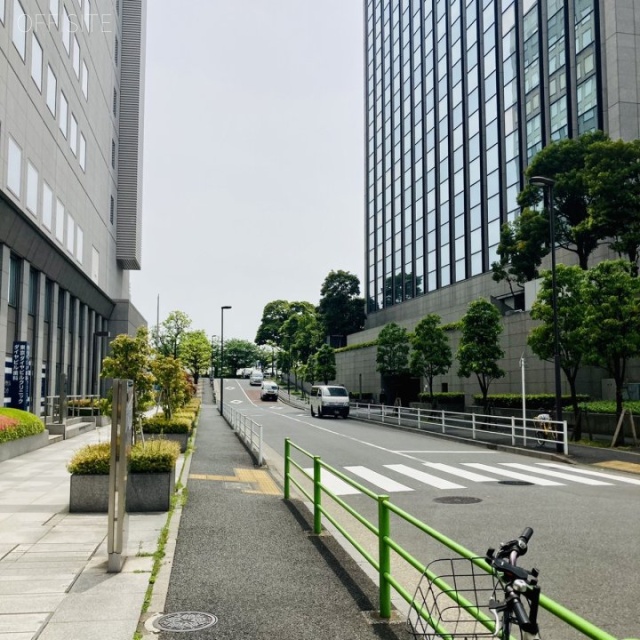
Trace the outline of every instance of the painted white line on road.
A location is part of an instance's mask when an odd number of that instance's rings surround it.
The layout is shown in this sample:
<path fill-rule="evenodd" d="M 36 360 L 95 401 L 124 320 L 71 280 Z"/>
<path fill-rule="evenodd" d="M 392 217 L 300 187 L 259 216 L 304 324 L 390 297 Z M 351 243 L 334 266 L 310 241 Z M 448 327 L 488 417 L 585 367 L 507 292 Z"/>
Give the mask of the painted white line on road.
<path fill-rule="evenodd" d="M 611 486 L 611 483 L 593 479 L 577 477 L 577 476 L 573 474 L 573 470 L 566 472 L 554 471 L 546 469 L 542 469 L 536 465 L 529 465 L 518 463 L 499 463 L 505 466 L 532 472 L 548 476 L 569 480 L 577 483 L 594 486 Z"/>
<path fill-rule="evenodd" d="M 361 492 L 330 472 L 330 471 L 322 467 L 321 472 L 321 484 L 325 486 L 330 491 L 336 495 L 353 495 L 360 494 Z M 312 477 L 314 473 L 313 468 L 305 468 L 304 471 Z"/>
<path fill-rule="evenodd" d="M 428 485 L 443 489 L 465 489 L 466 487 L 440 478 L 432 475 L 412 468 L 405 465 L 383 465 L 387 468 Z"/>
<path fill-rule="evenodd" d="M 640 480 L 629 478 L 623 476 L 581 469 L 572 470 L 576 473 L 602 478 L 610 479 L 625 483 L 636 485 L 640 485 Z M 566 468 L 562 465 L 557 463 L 539 463 L 545 467 L 560 468 Z"/>
<path fill-rule="evenodd" d="M 362 466 L 349 466 L 344 469 L 364 479 L 383 490 L 388 492 L 409 491 L 413 491 L 413 489 L 393 480 L 366 467 Z"/>
<path fill-rule="evenodd" d="M 464 453 L 464 455 L 476 454 L 487 455 L 494 455 L 498 452 L 494 451 L 473 451 L 473 452 L 457 450 L 397 450 L 396 453 L 417 454 L 457 454 Z"/>
<path fill-rule="evenodd" d="M 542 478 L 538 478 L 530 475 L 496 468 L 480 463 L 463 463 L 464 465 L 476 468 L 494 474 L 528 482 L 538 485 L 545 486 L 562 486 L 564 484 Z"/>
<path fill-rule="evenodd" d="M 497 482 L 497 478 L 493 478 L 455 467 L 441 463 L 430 463 L 426 462 L 424 466 L 455 475 L 474 482 Z"/>

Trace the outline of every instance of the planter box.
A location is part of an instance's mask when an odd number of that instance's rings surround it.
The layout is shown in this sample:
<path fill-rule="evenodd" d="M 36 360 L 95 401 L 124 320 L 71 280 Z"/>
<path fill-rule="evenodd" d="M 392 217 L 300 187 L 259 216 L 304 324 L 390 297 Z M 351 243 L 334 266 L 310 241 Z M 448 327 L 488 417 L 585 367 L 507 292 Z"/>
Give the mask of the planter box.
<path fill-rule="evenodd" d="M 145 440 L 160 440 L 162 439 L 179 442 L 180 446 L 180 452 L 183 453 L 186 451 L 188 440 L 191 434 L 180 434 L 166 433 L 160 434 L 143 432 Z"/>
<path fill-rule="evenodd" d="M 49 431 L 45 430 L 44 432 L 31 436 L 14 440 L 0 444 L 0 462 L 34 451 L 49 444 Z"/>
<path fill-rule="evenodd" d="M 170 472 L 164 473 L 133 473 L 128 475 L 126 500 L 127 512 L 155 512 L 168 511 L 175 488 L 175 469 Z M 109 475 L 85 475 L 71 474 L 69 511 L 73 513 L 84 512 L 104 513 L 108 512 L 109 480 Z"/>

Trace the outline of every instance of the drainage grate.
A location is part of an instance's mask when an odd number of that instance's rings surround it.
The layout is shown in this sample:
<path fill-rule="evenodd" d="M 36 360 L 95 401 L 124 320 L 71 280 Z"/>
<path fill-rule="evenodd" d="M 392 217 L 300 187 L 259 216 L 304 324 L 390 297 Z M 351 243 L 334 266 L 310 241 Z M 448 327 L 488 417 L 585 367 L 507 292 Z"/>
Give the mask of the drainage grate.
<path fill-rule="evenodd" d="M 212 614 L 192 611 L 180 612 L 164 615 L 153 621 L 153 626 L 159 630 L 163 631 L 178 632 L 185 632 L 198 631 L 213 626 L 218 622 L 218 618 Z"/>
<path fill-rule="evenodd" d="M 498 481 L 498 484 L 513 486 L 532 486 L 533 484 L 532 482 L 517 480 L 501 480 L 503 481 Z"/>
<path fill-rule="evenodd" d="M 446 504 L 472 504 L 481 502 L 482 500 L 478 498 L 473 497 L 461 496 L 452 496 L 448 497 L 436 498 L 435 497 L 434 502 Z"/>

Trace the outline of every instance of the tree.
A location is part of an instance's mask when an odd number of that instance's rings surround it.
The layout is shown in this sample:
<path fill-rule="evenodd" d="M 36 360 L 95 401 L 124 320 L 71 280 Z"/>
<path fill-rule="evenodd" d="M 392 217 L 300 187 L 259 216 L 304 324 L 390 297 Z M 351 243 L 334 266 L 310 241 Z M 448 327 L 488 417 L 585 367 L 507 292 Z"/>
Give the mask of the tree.
<path fill-rule="evenodd" d="M 152 333 L 154 345 L 159 352 L 164 355 L 170 355 L 177 359 L 179 352 L 180 344 L 190 327 L 192 322 L 188 315 L 181 311 L 172 311 L 159 327 L 154 328 Z"/>
<path fill-rule="evenodd" d="M 324 344 L 315 354 L 315 377 L 324 381 L 324 385 L 329 384 L 329 380 L 334 380 L 336 376 L 336 372 L 335 351 L 328 344 Z"/>
<path fill-rule="evenodd" d="M 555 240 L 558 246 L 576 254 L 580 267 L 587 270 L 589 258 L 606 234 L 606 230 L 589 215 L 590 197 L 586 166 L 588 157 L 594 145 L 608 139 L 605 133 L 597 131 L 584 134 L 577 138 L 565 139 L 549 144 L 536 154 L 524 173 L 527 179 L 536 176 L 545 176 L 554 179 Z M 550 251 L 549 222 L 549 210 L 540 211 L 534 210 L 545 196 L 539 187 L 528 184 L 518 196 L 518 203 L 523 209 L 523 220 L 507 224 L 503 227 L 498 252 L 500 260 L 492 265 L 495 280 L 506 279 L 520 283 L 537 277 L 537 271 L 542 259 Z"/>
<path fill-rule="evenodd" d="M 604 140 L 592 145 L 586 161 L 586 180 L 591 198 L 590 213 L 595 226 L 604 230 L 606 236 L 613 238 L 609 246 L 621 256 L 625 255 L 634 266 L 633 274 L 637 275 L 640 243 L 640 140 L 634 140 L 629 142 Z"/>
<path fill-rule="evenodd" d="M 377 352 L 376 357 L 377 369 L 382 375 L 391 376 L 407 374 L 409 371 L 409 361 L 410 341 L 407 329 L 393 322 L 388 324 L 380 331 L 377 342 Z"/>
<path fill-rule="evenodd" d="M 223 359 L 224 357 L 224 368 L 223 375 L 234 374 L 238 369 L 254 365 L 258 359 L 259 355 L 258 348 L 254 343 L 246 340 L 236 339 L 224 340 Z"/>
<path fill-rule="evenodd" d="M 194 379 L 194 382 L 197 386 L 200 375 L 206 373 L 210 367 L 212 359 L 212 347 L 206 334 L 203 330 L 198 330 L 185 333 L 179 347 L 179 357 L 185 367 L 192 375 Z"/>
<path fill-rule="evenodd" d="M 452 352 L 446 335 L 440 324 L 440 317 L 435 314 L 429 314 L 418 323 L 411 338 L 413 349 L 410 360 L 410 368 L 413 374 L 427 378 L 431 404 L 434 405 L 433 384 L 433 378 L 437 375 L 442 375 L 448 371 L 452 363 Z"/>
<path fill-rule="evenodd" d="M 146 407 L 153 399 L 152 393 L 154 380 L 151 370 L 152 351 L 149 339 L 149 333 L 147 327 L 142 326 L 137 330 L 135 338 L 125 334 L 117 335 L 110 344 L 110 355 L 103 359 L 101 378 L 125 379 L 133 381 L 134 387 L 133 409 L 134 421 L 138 423 Z"/>
<path fill-rule="evenodd" d="M 282 335 L 281 330 L 282 326 L 291 314 L 291 303 L 284 300 L 278 300 L 267 303 L 264 308 L 261 323 L 257 332 L 255 342 L 259 345 L 269 344 L 270 342 L 276 345 L 281 345 Z"/>
<path fill-rule="evenodd" d="M 618 420 L 622 412 L 622 392 L 628 360 L 640 355 L 640 280 L 633 276 L 630 263 L 623 260 L 601 262 L 586 274 L 584 295 L 585 303 L 584 330 L 585 361 L 603 368 L 609 372 L 615 383 L 616 391 L 616 412 Z M 624 433 L 620 432 L 616 445 L 624 444 Z"/>
<path fill-rule="evenodd" d="M 170 419 L 173 415 L 175 410 L 185 404 L 188 399 L 188 385 L 181 361 L 171 356 L 165 356 L 161 355 L 152 361 L 152 370 L 161 389 L 160 402 L 164 415 Z"/>
<path fill-rule="evenodd" d="M 458 375 L 467 378 L 475 373 L 482 391 L 484 412 L 488 412 L 487 396 L 489 387 L 493 380 L 504 377 L 505 373 L 496 362 L 505 355 L 499 343 L 499 337 L 503 329 L 500 314 L 497 308 L 488 301 L 480 298 L 470 304 L 466 313 L 461 320 L 461 336 L 457 356 L 459 363 Z"/>
<path fill-rule="evenodd" d="M 346 271 L 339 270 L 330 272 L 326 278 L 321 288 L 321 296 L 318 309 L 319 318 L 326 335 L 345 336 L 363 329 L 365 317 L 365 300 L 359 297 L 360 293 L 360 282 L 356 275 Z"/>
<path fill-rule="evenodd" d="M 557 312 L 560 365 L 569 383 L 576 424 L 572 438 L 578 440 L 581 436 L 581 427 L 578 419 L 579 411 L 576 386 L 576 379 L 583 360 L 584 346 L 584 315 L 586 308 L 583 295 L 585 271 L 576 266 L 569 266 L 558 264 L 556 270 Z M 528 344 L 536 355 L 544 360 L 553 362 L 555 355 L 555 339 L 553 319 L 553 304 L 552 273 L 548 271 L 544 273 L 537 299 L 531 308 L 531 318 L 542 322 L 532 329 L 528 338 Z"/>

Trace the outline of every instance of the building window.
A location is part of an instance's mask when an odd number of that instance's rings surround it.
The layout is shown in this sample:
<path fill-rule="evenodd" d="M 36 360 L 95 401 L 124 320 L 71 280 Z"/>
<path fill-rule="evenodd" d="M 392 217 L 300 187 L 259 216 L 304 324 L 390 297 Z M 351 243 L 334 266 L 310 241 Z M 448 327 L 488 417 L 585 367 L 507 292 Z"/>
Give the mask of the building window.
<path fill-rule="evenodd" d="M 55 232 L 56 238 L 61 244 L 64 240 L 64 225 L 65 209 L 63 203 L 58 199 L 56 199 L 56 216 L 55 225 L 56 229 Z"/>
<path fill-rule="evenodd" d="M 26 203 L 27 209 L 37 216 L 38 212 L 38 197 L 39 173 L 33 164 L 29 161 L 27 164 L 27 174 L 26 197 Z"/>
<path fill-rule="evenodd" d="M 42 92 L 43 68 L 43 52 L 40 44 L 34 33 L 32 35 L 31 58 L 31 76 L 39 91 Z"/>
<path fill-rule="evenodd" d="M 56 26 L 58 25 L 59 15 L 59 0 L 49 0 L 49 5 L 50 13 Z"/>
<path fill-rule="evenodd" d="M 75 223 L 73 218 L 71 214 L 67 213 L 67 230 L 66 247 L 68 251 L 72 254 L 74 253 L 75 231 Z"/>
<path fill-rule="evenodd" d="M 89 33 L 91 32 L 91 0 L 84 0 L 83 9 L 83 16 L 85 25 Z"/>
<path fill-rule="evenodd" d="M 32 269 L 31 268 L 29 276 L 29 287 L 28 310 L 28 315 L 35 316 L 37 310 L 38 290 L 38 272 Z"/>
<path fill-rule="evenodd" d="M 83 59 L 81 66 L 82 66 L 82 77 L 81 81 L 82 87 L 82 92 L 86 100 L 88 100 L 88 84 L 89 80 L 88 75 L 88 67 Z"/>
<path fill-rule="evenodd" d="M 83 134 L 81 132 L 79 140 L 79 164 L 83 171 L 86 171 L 86 140 Z"/>
<path fill-rule="evenodd" d="M 18 258 L 12 255 L 10 258 L 9 282 L 8 295 L 8 303 L 10 307 L 18 308 L 20 283 L 20 262 Z"/>
<path fill-rule="evenodd" d="M 73 68 L 77 78 L 80 78 L 80 50 L 79 43 L 77 37 L 73 36 L 73 53 L 72 58 Z"/>
<path fill-rule="evenodd" d="M 5 23 L 5 0 L 0 0 L 0 22 Z"/>
<path fill-rule="evenodd" d="M 64 93 L 60 92 L 60 97 L 59 122 L 59 128 L 66 140 L 68 136 L 68 103 Z"/>
<path fill-rule="evenodd" d="M 118 66 L 119 62 L 119 41 L 117 35 L 115 38 L 114 53 L 114 57 L 115 65 Z"/>
<path fill-rule="evenodd" d="M 62 21 L 61 32 L 62 41 L 65 49 L 68 54 L 70 54 L 71 46 L 71 27 L 69 15 L 65 6 L 63 5 Z"/>
<path fill-rule="evenodd" d="M 13 8 L 12 31 L 12 41 L 21 58 L 24 60 L 26 59 L 26 44 L 27 24 L 25 12 L 19 0 L 14 0 Z"/>
<path fill-rule="evenodd" d="M 69 141 L 71 150 L 74 156 L 77 156 L 77 150 L 78 142 L 77 144 L 78 136 L 78 125 L 75 116 L 71 114 L 70 124 Z"/>
<path fill-rule="evenodd" d="M 22 159 L 22 150 L 18 144 L 9 136 L 8 147 L 8 165 L 7 186 L 19 199 L 21 196 Z"/>
<path fill-rule="evenodd" d="M 50 65 L 48 65 L 47 72 L 47 87 L 46 102 L 48 107 L 50 111 L 55 118 L 57 109 L 57 80 L 55 75 Z"/>
<path fill-rule="evenodd" d="M 78 225 L 76 228 L 76 251 L 75 255 L 78 262 L 82 265 L 83 259 L 83 230 Z"/>
<path fill-rule="evenodd" d="M 111 196 L 110 199 L 110 222 L 113 226 L 114 223 L 115 209 L 115 201 L 113 196 Z"/>
<path fill-rule="evenodd" d="M 114 117 L 115 116 L 117 116 L 117 104 L 118 94 L 117 89 L 114 88 L 113 93 L 113 104 L 112 108 Z"/>
<path fill-rule="evenodd" d="M 112 138 L 111 158 L 111 163 L 113 168 L 115 169 L 116 165 L 116 144 L 114 140 Z"/>
<path fill-rule="evenodd" d="M 42 220 L 43 224 L 48 230 L 52 230 L 53 208 L 53 192 L 46 182 L 43 182 L 42 197 Z"/>

